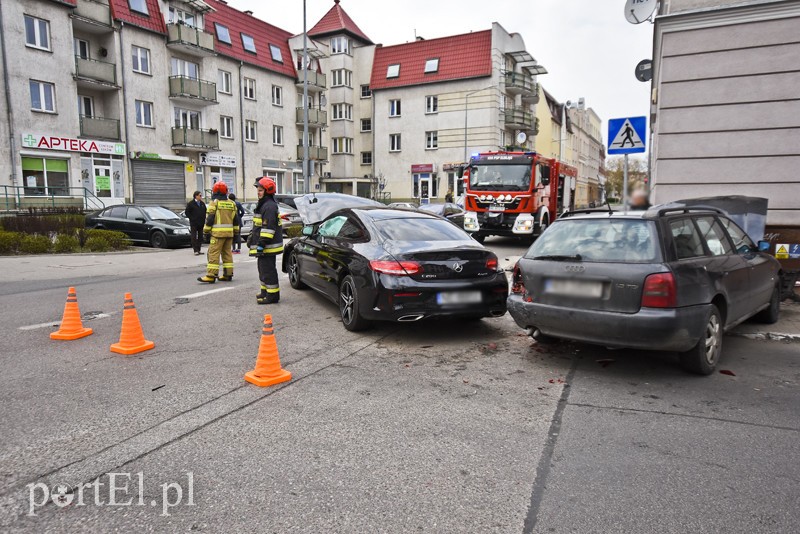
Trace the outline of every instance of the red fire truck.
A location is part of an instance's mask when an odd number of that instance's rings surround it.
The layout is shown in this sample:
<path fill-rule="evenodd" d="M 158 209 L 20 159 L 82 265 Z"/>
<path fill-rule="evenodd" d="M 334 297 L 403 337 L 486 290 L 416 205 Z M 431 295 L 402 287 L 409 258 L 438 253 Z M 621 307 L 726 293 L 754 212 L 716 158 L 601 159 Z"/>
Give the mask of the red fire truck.
<path fill-rule="evenodd" d="M 565 211 L 574 209 L 574 192 L 577 179 L 577 169 L 557 160 L 545 157 L 535 152 L 491 152 L 474 155 L 467 166 L 459 170 L 465 184 L 465 210 L 464 229 L 481 243 L 487 235 L 495 235 L 533 238 L 541 234 L 548 224 Z"/>

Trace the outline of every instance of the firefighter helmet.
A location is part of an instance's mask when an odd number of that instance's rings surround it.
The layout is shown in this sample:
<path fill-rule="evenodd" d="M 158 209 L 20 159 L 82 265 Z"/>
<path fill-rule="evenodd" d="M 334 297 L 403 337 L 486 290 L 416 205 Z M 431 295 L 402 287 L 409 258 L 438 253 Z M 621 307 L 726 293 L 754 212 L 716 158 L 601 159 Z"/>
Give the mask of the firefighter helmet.
<path fill-rule="evenodd" d="M 262 177 L 256 181 L 256 186 L 261 187 L 265 190 L 266 194 L 273 195 L 277 192 L 276 184 L 273 180 L 267 177 Z"/>
<path fill-rule="evenodd" d="M 221 194 L 226 195 L 228 194 L 228 190 L 227 185 L 223 182 L 220 181 L 215 183 L 212 188 L 212 194 Z"/>

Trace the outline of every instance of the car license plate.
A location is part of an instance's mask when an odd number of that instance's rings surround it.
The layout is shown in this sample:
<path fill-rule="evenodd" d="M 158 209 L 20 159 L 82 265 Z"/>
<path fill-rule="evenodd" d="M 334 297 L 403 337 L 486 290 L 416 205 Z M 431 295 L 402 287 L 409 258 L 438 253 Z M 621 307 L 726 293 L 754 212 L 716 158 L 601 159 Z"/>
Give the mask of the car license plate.
<path fill-rule="evenodd" d="M 473 304 L 482 302 L 482 293 L 479 291 L 463 291 L 459 292 L 441 292 L 437 294 L 437 303 L 441 305 L 460 304 Z"/>
<path fill-rule="evenodd" d="M 498 211 L 500 212 L 505 211 L 506 207 L 503 205 L 492 205 L 489 207 L 489 211 Z"/>
<path fill-rule="evenodd" d="M 566 296 L 581 297 L 590 297 L 597 298 L 602 296 L 603 286 L 601 282 L 583 280 L 561 279 L 547 279 L 545 282 L 545 292 L 549 294 Z"/>

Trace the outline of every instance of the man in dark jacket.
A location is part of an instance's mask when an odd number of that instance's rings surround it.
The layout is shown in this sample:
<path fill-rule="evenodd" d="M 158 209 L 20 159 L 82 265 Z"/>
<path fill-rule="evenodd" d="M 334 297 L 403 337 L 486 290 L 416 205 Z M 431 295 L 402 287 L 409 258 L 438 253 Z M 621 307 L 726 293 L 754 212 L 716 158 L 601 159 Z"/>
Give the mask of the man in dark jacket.
<path fill-rule="evenodd" d="M 257 304 L 270 304 L 277 303 L 280 298 L 279 282 L 276 264 L 276 257 L 283 252 L 283 240 L 281 222 L 277 202 L 273 199 L 276 192 L 276 185 L 274 181 L 263 176 L 257 180 L 255 185 L 258 189 L 258 201 L 255 211 L 253 228 L 250 241 L 251 249 L 249 254 L 257 256 L 258 273 L 261 284 L 257 300 Z"/>
<path fill-rule="evenodd" d="M 207 209 L 205 204 L 202 199 L 201 191 L 195 191 L 193 194 L 193 200 L 188 203 L 185 210 L 185 214 L 190 222 L 190 231 L 192 247 L 194 251 L 195 255 L 200 255 L 203 235 L 203 227 L 205 223 Z"/>

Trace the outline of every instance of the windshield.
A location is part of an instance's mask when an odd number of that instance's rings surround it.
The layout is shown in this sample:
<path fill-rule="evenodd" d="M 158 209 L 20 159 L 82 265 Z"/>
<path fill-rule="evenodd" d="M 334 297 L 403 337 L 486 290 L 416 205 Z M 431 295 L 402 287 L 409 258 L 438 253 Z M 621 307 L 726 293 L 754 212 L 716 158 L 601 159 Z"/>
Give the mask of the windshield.
<path fill-rule="evenodd" d="M 154 220 L 168 220 L 180 218 L 177 214 L 165 208 L 157 206 L 152 206 L 148 207 L 140 207 L 146 214 L 149 219 Z"/>
<path fill-rule="evenodd" d="M 381 220 L 376 220 L 375 224 L 383 237 L 390 240 L 403 241 L 471 241 L 471 237 L 465 232 L 451 223 L 442 219 L 420 218 L 410 218 L 406 219 L 393 218 Z"/>
<path fill-rule="evenodd" d="M 597 261 L 647 263 L 656 261 L 656 229 L 651 221 L 614 219 L 563 219 L 550 226 L 534 243 L 524 256 L 529 259 L 579 259 L 583 261 Z"/>
<path fill-rule="evenodd" d="M 526 165 L 478 165 L 471 168 L 469 187 L 472 191 L 528 191 L 530 188 L 532 166 L 528 164 Z"/>

